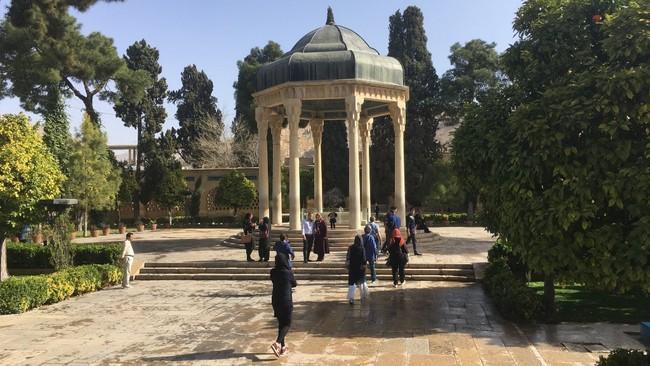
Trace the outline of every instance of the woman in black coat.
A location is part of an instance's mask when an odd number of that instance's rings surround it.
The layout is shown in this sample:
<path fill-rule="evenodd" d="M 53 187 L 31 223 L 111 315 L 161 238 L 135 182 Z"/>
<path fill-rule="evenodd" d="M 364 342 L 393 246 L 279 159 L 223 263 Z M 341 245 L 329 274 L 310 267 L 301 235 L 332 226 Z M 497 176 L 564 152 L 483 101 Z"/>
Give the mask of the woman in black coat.
<path fill-rule="evenodd" d="M 278 335 L 276 341 L 270 346 L 276 356 L 285 355 L 288 351 L 288 347 L 285 346 L 285 337 L 291 325 L 291 317 L 293 308 L 292 293 L 292 288 L 297 286 L 293 273 L 290 268 L 287 254 L 283 253 L 278 253 L 275 258 L 275 266 L 270 273 L 273 285 L 272 300 L 272 304 L 274 312 L 274 316 L 278 319 Z"/>
<path fill-rule="evenodd" d="M 362 239 L 360 235 L 356 235 L 353 244 L 348 249 L 346 259 L 347 259 L 348 273 L 348 285 L 349 285 L 347 298 L 350 304 L 354 304 L 354 296 L 356 288 L 359 287 L 361 294 L 361 300 L 365 300 L 368 295 L 368 289 L 365 280 L 365 272 L 367 260 L 362 242 Z"/>

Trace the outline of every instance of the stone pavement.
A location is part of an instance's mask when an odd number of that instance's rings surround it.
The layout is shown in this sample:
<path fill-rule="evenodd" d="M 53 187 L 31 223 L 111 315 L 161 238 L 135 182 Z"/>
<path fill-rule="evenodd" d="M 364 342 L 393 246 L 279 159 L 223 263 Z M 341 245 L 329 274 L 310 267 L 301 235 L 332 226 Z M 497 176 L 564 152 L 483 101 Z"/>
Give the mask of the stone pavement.
<path fill-rule="evenodd" d="M 0 365 L 233 365 L 257 363 L 299 365 L 593 365 L 600 351 L 619 346 L 639 348 L 639 344 L 624 333 L 636 327 L 601 324 L 516 327 L 498 317 L 478 284 L 410 282 L 401 289 L 394 289 L 386 283 L 371 288 L 371 297 L 367 302 L 350 305 L 345 302 L 345 283 L 300 283 L 295 294 L 294 322 L 287 338 L 290 354 L 277 360 L 268 347 L 276 335 L 276 324 L 270 304 L 271 282 L 186 281 L 136 282 L 130 290 L 114 288 L 86 295 L 19 315 L 0 316 Z"/>

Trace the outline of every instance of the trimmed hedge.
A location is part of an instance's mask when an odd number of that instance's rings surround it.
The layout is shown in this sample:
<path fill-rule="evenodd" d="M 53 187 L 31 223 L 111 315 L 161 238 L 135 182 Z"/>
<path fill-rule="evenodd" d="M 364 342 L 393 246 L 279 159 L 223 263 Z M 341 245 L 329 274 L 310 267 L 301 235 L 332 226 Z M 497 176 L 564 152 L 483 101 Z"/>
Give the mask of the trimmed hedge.
<path fill-rule="evenodd" d="M 540 315 L 542 307 L 541 300 L 534 290 L 526 286 L 525 282 L 517 278 L 504 259 L 498 259 L 488 265 L 485 272 L 483 282 L 487 291 L 491 297 L 502 316 L 508 319 L 516 321 L 529 322 L 534 320 Z"/>
<path fill-rule="evenodd" d="M 36 244 L 9 243 L 7 247 L 7 264 L 9 269 L 28 269 L 35 268 L 42 269 L 53 268 L 50 262 L 51 252 L 50 247 Z M 122 251 L 122 244 L 118 242 L 113 243 L 101 244 L 71 244 L 74 265 L 97 264 L 110 264 L 115 265 L 119 264 Z"/>
<path fill-rule="evenodd" d="M 459 224 L 466 225 L 469 219 L 469 218 L 467 213 L 435 213 L 433 214 L 427 214 L 423 215 L 423 219 L 427 222 L 437 225 L 441 225 L 447 222 L 450 224 L 458 225 Z"/>
<path fill-rule="evenodd" d="M 122 274 L 121 269 L 117 266 L 106 264 L 101 265 L 93 264 L 73 267 L 48 275 L 11 277 L 0 284 L 0 314 L 12 314 L 21 313 L 45 304 L 50 304 L 62 301 L 72 296 L 94 291 L 120 282 Z"/>
<path fill-rule="evenodd" d="M 600 356 L 596 366 L 645 366 L 650 365 L 650 353 L 639 350 L 634 350 L 620 349 L 621 348 L 611 351 L 607 358 Z"/>

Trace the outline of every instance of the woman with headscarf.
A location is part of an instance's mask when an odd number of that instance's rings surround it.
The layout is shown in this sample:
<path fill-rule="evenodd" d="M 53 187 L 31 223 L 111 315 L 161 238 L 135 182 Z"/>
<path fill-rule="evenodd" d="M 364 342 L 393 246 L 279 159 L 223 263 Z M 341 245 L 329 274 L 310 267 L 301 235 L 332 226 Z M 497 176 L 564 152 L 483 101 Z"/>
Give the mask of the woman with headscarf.
<path fill-rule="evenodd" d="M 316 219 L 314 223 L 314 243 L 313 252 L 318 254 L 317 261 L 323 261 L 325 253 L 329 253 L 329 250 L 327 240 L 327 225 L 320 214 L 318 212 L 315 216 Z"/>
<path fill-rule="evenodd" d="M 398 275 L 399 277 L 399 286 L 403 285 L 405 282 L 405 266 L 408 261 L 408 251 L 405 245 L 405 242 L 402 238 L 400 230 L 396 228 L 392 233 L 388 248 L 389 257 L 388 262 L 392 270 L 393 287 L 398 287 Z"/>
<path fill-rule="evenodd" d="M 292 294 L 292 288 L 297 286 L 294 276 L 289 264 L 288 254 L 283 253 L 277 253 L 275 259 L 275 266 L 270 272 L 271 280 L 273 284 L 272 303 L 274 314 L 278 321 L 278 335 L 276 340 L 271 346 L 272 350 L 277 357 L 287 354 L 288 348 L 285 344 L 285 337 L 290 327 L 293 307 Z"/>
<path fill-rule="evenodd" d="M 270 237 L 270 221 L 268 217 L 264 217 L 258 226 L 259 234 L 258 247 L 259 261 L 261 262 L 263 261 L 268 262 L 270 253 L 269 243 Z"/>
<path fill-rule="evenodd" d="M 255 224 L 253 221 L 253 216 L 251 212 L 246 213 L 242 227 L 243 233 L 241 241 L 245 246 L 247 259 L 248 262 L 254 261 L 250 254 L 252 254 L 254 245 L 253 240 L 253 233 L 255 229 Z"/>
<path fill-rule="evenodd" d="M 348 300 L 350 304 L 354 304 L 354 296 L 356 287 L 359 287 L 361 294 L 361 300 L 365 300 L 368 294 L 368 288 L 365 281 L 366 257 L 364 248 L 362 243 L 362 239 L 360 235 L 356 235 L 353 244 L 349 247 L 347 252 L 348 280 L 349 289 L 348 290 Z"/>

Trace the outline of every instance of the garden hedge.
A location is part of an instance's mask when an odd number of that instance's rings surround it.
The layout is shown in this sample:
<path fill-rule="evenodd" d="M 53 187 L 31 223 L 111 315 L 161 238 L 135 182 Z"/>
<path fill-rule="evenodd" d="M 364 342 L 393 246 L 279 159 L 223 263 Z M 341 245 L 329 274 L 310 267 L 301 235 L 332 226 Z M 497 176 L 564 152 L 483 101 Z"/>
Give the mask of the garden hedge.
<path fill-rule="evenodd" d="M 120 282 L 122 273 L 119 267 L 108 264 L 94 264 L 68 268 L 48 275 L 30 276 L 14 276 L 0 283 L 0 314 L 12 314 L 21 313 L 45 304 L 52 304 L 66 299 L 72 296 L 94 291 Z"/>
<path fill-rule="evenodd" d="M 596 366 L 645 366 L 650 365 L 650 353 L 639 350 L 616 349 L 611 351 L 607 358 L 600 356 Z"/>
<path fill-rule="evenodd" d="M 7 247 L 7 264 L 9 269 L 47 269 L 52 268 L 50 261 L 51 254 L 50 247 L 37 244 L 21 243 L 9 243 Z M 116 243 L 96 244 L 71 244 L 74 265 L 95 264 L 111 264 L 116 265 L 119 263 L 123 247 L 121 243 L 115 242 Z"/>

